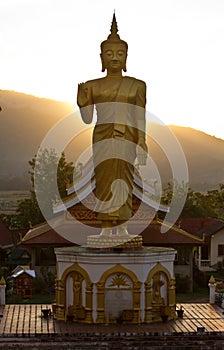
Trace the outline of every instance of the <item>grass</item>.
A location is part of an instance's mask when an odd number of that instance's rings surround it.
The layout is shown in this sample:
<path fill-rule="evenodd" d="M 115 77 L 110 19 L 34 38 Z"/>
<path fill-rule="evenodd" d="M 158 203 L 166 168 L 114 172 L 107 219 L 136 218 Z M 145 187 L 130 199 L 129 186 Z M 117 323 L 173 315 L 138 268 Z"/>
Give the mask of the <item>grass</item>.
<path fill-rule="evenodd" d="M 27 298 L 25 299 L 18 296 L 12 295 L 14 296 L 6 296 L 6 304 L 51 304 L 55 302 L 55 295 L 53 294 L 34 294 L 33 293 L 32 298 Z"/>
<path fill-rule="evenodd" d="M 179 303 L 204 303 L 209 301 L 209 289 L 208 287 L 206 288 L 198 288 L 196 292 L 188 293 L 177 293 L 176 296 L 176 302 Z"/>
<path fill-rule="evenodd" d="M 9 304 L 51 304 L 55 302 L 55 295 L 53 294 L 33 294 L 32 298 L 28 299 L 24 299 L 17 296 L 7 296 L 6 299 L 6 303 Z M 179 303 L 199 303 L 208 302 L 209 300 L 209 289 L 207 288 L 198 288 L 197 292 L 189 293 L 177 293 L 176 296 L 176 302 Z"/>

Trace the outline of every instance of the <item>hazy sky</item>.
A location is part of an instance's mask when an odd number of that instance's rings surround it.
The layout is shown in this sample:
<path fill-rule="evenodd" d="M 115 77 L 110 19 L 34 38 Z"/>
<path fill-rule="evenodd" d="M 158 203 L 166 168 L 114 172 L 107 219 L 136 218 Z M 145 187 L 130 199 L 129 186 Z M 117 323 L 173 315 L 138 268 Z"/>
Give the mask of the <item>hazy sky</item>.
<path fill-rule="evenodd" d="M 51 98 L 76 103 L 76 92 L 78 82 L 103 76 L 99 55 L 101 42 L 108 36 L 114 8 L 116 12 L 120 37 L 128 42 L 129 49 L 126 74 L 147 81 L 147 110 L 154 114 L 165 123 L 192 127 L 224 139 L 224 0 L 110 0 L 0 0 L 0 89 L 13 90 L 33 94 L 37 96 Z"/>

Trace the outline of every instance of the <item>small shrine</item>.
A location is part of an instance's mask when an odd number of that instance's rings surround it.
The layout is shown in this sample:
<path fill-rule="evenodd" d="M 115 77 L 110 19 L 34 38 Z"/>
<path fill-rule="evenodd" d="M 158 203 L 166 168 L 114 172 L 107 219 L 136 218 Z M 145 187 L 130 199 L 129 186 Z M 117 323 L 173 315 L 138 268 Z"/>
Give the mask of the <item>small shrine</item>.
<path fill-rule="evenodd" d="M 13 287 L 16 295 L 22 298 L 32 298 L 33 278 L 35 278 L 35 272 L 34 270 L 30 270 L 29 267 L 19 266 L 13 270 L 13 271 L 11 276 L 13 280 Z"/>

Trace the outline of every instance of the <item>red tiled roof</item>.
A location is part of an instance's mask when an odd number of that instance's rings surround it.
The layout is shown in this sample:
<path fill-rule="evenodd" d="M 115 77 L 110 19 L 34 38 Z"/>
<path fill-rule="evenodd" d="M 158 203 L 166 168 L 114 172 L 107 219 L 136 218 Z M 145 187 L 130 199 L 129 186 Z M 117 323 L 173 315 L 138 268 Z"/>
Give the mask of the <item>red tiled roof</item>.
<path fill-rule="evenodd" d="M 208 218 L 181 218 L 178 223 L 180 227 L 181 228 L 186 231 L 192 234 L 196 234 L 202 229 L 211 225 L 215 220 L 216 219 Z"/>
<path fill-rule="evenodd" d="M 30 240 L 23 241 L 23 244 L 38 244 L 42 245 L 47 244 L 51 244 L 55 245 L 62 244 L 72 244 L 52 229 L 50 229 L 50 230 L 39 236 L 34 237 L 29 239 Z"/>
<path fill-rule="evenodd" d="M 158 221 L 154 221 L 142 232 L 143 241 L 145 245 L 171 245 L 169 246 L 178 245 L 196 245 L 200 244 L 204 241 L 203 240 L 179 228 L 175 226 L 171 228 L 165 233 L 161 233 L 161 230 L 162 222 Z"/>
<path fill-rule="evenodd" d="M 38 244 L 69 245 L 75 244 L 69 241 L 69 237 L 76 238 L 76 243 L 81 245 L 86 243 L 87 239 L 88 231 L 88 227 L 84 225 L 78 224 L 72 225 L 70 228 L 69 224 L 64 223 L 57 227 L 58 233 L 54 230 L 46 223 L 29 230 L 21 242 L 24 244 L 34 245 Z M 194 245 L 201 244 L 203 240 L 179 228 L 174 226 L 165 233 L 161 233 L 162 222 L 154 219 L 147 228 L 143 229 L 142 234 L 143 240 L 143 244 L 148 245 L 167 245 L 171 246 L 185 244 Z M 130 224 L 129 229 L 130 233 L 133 234 L 138 231 L 134 228 L 140 228 Z M 68 236 L 61 236 L 59 232 L 63 232 L 68 234 Z"/>
<path fill-rule="evenodd" d="M 199 237 L 202 237 L 204 233 L 207 237 L 218 232 L 222 229 L 224 228 L 224 221 L 211 218 L 182 218 L 179 222 L 181 228 Z"/>
<path fill-rule="evenodd" d="M 0 220 L 0 248 L 5 249 L 13 246 L 14 245 L 12 233 L 7 227 L 1 219 Z"/>
<path fill-rule="evenodd" d="M 198 232 L 198 236 L 202 236 L 205 235 L 205 237 L 210 237 L 208 236 L 214 235 L 219 232 L 219 231 L 224 229 L 224 221 L 218 220 L 214 220 L 209 226 L 204 228 L 200 231 Z"/>
<path fill-rule="evenodd" d="M 47 244 L 60 245 L 64 245 L 71 244 L 71 243 L 59 234 L 50 226 L 46 223 L 39 225 L 29 230 L 23 238 L 22 240 L 22 244 L 26 245 L 27 244 L 41 244 L 39 245 Z"/>

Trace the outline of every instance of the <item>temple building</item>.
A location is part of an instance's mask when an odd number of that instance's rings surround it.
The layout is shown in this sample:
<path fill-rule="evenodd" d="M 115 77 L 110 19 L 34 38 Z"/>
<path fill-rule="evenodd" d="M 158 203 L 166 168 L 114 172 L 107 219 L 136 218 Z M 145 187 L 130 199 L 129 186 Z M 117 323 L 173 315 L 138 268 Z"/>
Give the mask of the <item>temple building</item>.
<path fill-rule="evenodd" d="M 194 248 L 202 244 L 202 240 L 175 226 L 170 228 L 165 235 L 161 233 L 162 221 L 157 218 L 157 208 L 166 212 L 170 209 L 166 206 L 160 206 L 155 200 L 154 188 L 141 184 L 137 172 L 135 176 L 133 203 L 133 213 L 134 219 L 129 226 L 131 238 L 121 242 L 116 241 L 115 246 L 107 246 L 108 238 L 102 240 L 98 246 L 88 239 L 89 232 L 100 231 L 100 224 L 91 208 L 94 201 L 94 181 L 84 166 L 84 172 L 68 190 L 68 195 L 64 202 L 56 203 L 54 207 L 55 215 L 51 222 L 40 225 L 29 230 L 23 239 L 22 245 L 28 249 L 32 256 L 32 268 L 37 269 L 48 257 L 50 266 L 56 266 L 56 303 L 54 307 L 56 319 L 66 320 L 70 317 L 79 322 L 94 323 L 105 323 L 124 322 L 137 323 L 158 321 L 165 311 L 170 319 L 175 317 L 175 272 L 183 273 L 193 280 L 193 260 Z M 134 235 L 136 229 L 143 231 L 138 235 Z M 189 291 L 194 286 L 189 286 Z"/>

